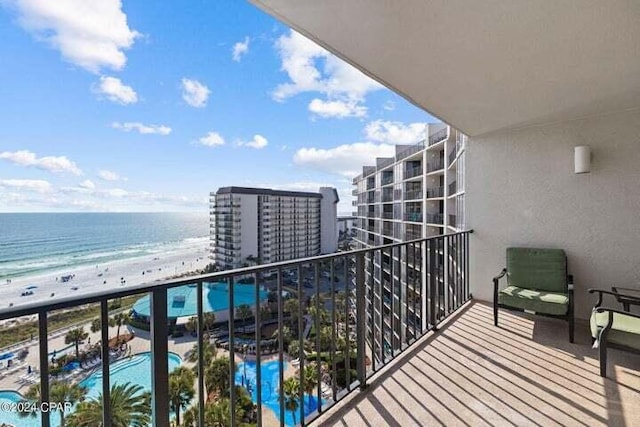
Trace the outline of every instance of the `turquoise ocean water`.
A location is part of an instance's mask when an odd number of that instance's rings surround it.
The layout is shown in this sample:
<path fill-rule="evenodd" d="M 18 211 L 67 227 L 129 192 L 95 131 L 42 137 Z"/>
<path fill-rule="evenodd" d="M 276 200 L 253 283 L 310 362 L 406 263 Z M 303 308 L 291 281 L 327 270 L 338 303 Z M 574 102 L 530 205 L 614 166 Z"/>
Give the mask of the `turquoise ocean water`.
<path fill-rule="evenodd" d="M 190 246 L 197 242 L 208 238 L 208 217 L 206 213 L 0 213 L 0 282 L 4 279 L 62 269 L 69 269 L 82 265 L 88 265 L 158 253 Z"/>

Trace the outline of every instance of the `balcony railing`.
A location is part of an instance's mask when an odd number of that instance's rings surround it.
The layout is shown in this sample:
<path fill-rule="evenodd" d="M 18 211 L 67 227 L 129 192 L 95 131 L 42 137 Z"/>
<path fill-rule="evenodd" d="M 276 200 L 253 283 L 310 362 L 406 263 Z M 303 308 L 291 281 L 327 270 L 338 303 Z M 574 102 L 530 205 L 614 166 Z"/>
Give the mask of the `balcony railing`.
<path fill-rule="evenodd" d="M 448 219 L 449 223 L 448 225 L 452 227 L 456 227 L 456 215 L 452 214 L 449 214 Z"/>
<path fill-rule="evenodd" d="M 393 212 L 387 211 L 383 211 L 382 214 L 382 218 L 387 219 L 393 219 L 394 217 Z"/>
<path fill-rule="evenodd" d="M 427 223 L 436 224 L 443 224 L 443 214 L 438 213 L 436 214 L 429 214 L 429 213 L 426 215 Z"/>
<path fill-rule="evenodd" d="M 411 191 L 406 191 L 404 194 L 404 199 L 407 200 L 412 200 L 421 199 L 423 194 L 421 190 L 409 190 Z"/>
<path fill-rule="evenodd" d="M 428 161 L 427 164 L 427 172 L 433 172 L 439 170 L 444 169 L 444 160 L 440 159 L 438 160 Z"/>
<path fill-rule="evenodd" d="M 423 218 L 423 214 L 418 212 L 406 212 L 404 216 L 405 221 L 420 222 L 422 222 Z"/>
<path fill-rule="evenodd" d="M 448 187 L 448 195 L 452 195 L 456 193 L 457 191 L 457 183 L 458 182 L 454 181 L 450 183 Z"/>
<path fill-rule="evenodd" d="M 447 128 L 440 130 L 433 135 L 428 138 L 428 145 L 431 146 L 436 144 L 442 141 L 447 138 Z"/>
<path fill-rule="evenodd" d="M 389 175 L 384 175 L 382 176 L 381 185 L 386 185 L 390 184 L 394 182 L 394 179 L 393 174 L 387 174 Z"/>
<path fill-rule="evenodd" d="M 422 175 L 423 174 L 423 170 L 422 166 L 414 166 L 412 167 L 407 167 L 405 170 L 405 179 L 407 179 Z"/>
<path fill-rule="evenodd" d="M 444 195 L 444 189 L 441 185 L 440 187 L 438 187 L 427 189 L 427 199 L 443 197 Z"/>
<path fill-rule="evenodd" d="M 293 415 L 297 423 L 304 426 L 355 390 L 365 387 L 369 378 L 406 350 L 417 340 L 469 300 L 469 230 L 415 241 L 251 267 L 180 279 L 115 289 L 0 309 L 0 320 L 36 315 L 39 370 L 39 402 L 50 402 L 55 398 L 51 382 L 49 315 L 58 310 L 72 310 L 82 306 L 96 306 L 100 325 L 109 325 L 109 305 L 111 300 L 135 296 L 147 296 L 149 311 L 143 318 L 136 312 L 137 324 L 148 324 L 151 356 L 151 418 L 153 427 L 170 427 L 172 420 L 168 359 L 173 342 L 166 337 L 175 332 L 175 320 L 172 315 L 175 288 L 185 286 L 194 287 L 195 300 L 195 351 L 196 393 L 192 403 L 197 410 L 194 422 L 201 427 L 215 424 L 208 417 L 209 398 L 228 399 L 228 418 L 231 426 L 243 423 L 263 425 L 263 411 L 269 410 L 264 402 L 276 395 L 277 406 L 275 416 L 283 427 L 286 415 Z M 210 332 L 205 329 L 204 290 L 211 283 L 226 283 L 226 308 L 215 314 L 223 322 L 215 327 L 218 338 L 226 336 L 222 345 L 228 348 L 228 377 L 219 390 L 208 390 L 204 374 L 212 362 L 208 352 Z M 112 425 L 111 390 L 110 384 L 111 362 L 109 328 L 101 327 L 101 342 L 96 347 L 103 361 L 98 369 L 102 377 L 100 408 L 105 427 Z M 373 259 L 383 257 L 402 259 L 421 259 L 422 267 L 427 270 L 426 282 L 422 284 L 422 274 L 402 278 L 400 264 L 392 262 L 389 266 L 390 273 L 381 272 L 374 278 Z M 262 336 L 263 326 L 273 324 L 280 331 L 291 330 L 290 339 L 301 348 L 312 347 L 310 353 L 299 351 L 298 371 L 291 376 L 283 368 L 290 359 L 283 334 L 267 338 Z M 446 247 L 458 249 L 452 256 L 457 265 L 446 273 L 438 265 L 438 253 Z M 310 302 L 295 304 L 295 309 L 285 306 L 284 285 L 302 301 L 311 296 Z M 262 378 L 262 367 L 267 363 L 277 364 L 275 378 Z M 51 426 L 50 412 L 40 412 L 41 426 Z M 238 308 L 237 300 L 257 309 L 249 313 Z M 248 352 L 254 362 L 250 376 L 245 371 Z M 409 287 L 425 291 L 419 297 L 411 296 L 405 290 Z M 381 281 L 383 273 L 386 291 L 375 290 L 375 280 Z M 320 294 L 328 291 L 332 303 L 326 308 Z M 304 332 L 312 327 L 317 332 L 305 341 Z M 300 402 L 312 400 L 318 405 L 313 410 Z M 262 356 L 274 352 L 268 363 Z M 136 334 L 136 339 L 143 340 L 147 334 Z M 264 294 L 264 286 L 271 291 L 267 299 Z M 398 310 L 403 306 L 412 306 L 412 310 Z M 238 331 L 242 331 L 243 337 L 237 338 Z"/>

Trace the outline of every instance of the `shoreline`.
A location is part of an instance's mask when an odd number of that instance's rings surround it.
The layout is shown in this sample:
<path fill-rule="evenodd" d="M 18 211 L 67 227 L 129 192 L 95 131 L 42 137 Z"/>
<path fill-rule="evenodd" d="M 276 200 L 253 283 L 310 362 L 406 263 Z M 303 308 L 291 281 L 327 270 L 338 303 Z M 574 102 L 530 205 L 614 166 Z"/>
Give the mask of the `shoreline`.
<path fill-rule="evenodd" d="M 156 253 L 130 258 L 126 258 L 98 264 L 78 266 L 69 269 L 53 271 L 42 274 L 16 277 L 0 283 L 0 291 L 3 296 L 0 309 L 49 300 L 54 300 L 59 297 L 77 296 L 106 287 L 113 289 L 124 288 L 165 279 L 205 268 L 209 263 L 209 245 L 208 241 L 194 241 L 192 245 L 168 251 L 167 253 Z M 68 281 L 62 282 L 62 276 L 71 276 Z M 0 326 L 4 326 L 7 321 L 2 321 Z"/>

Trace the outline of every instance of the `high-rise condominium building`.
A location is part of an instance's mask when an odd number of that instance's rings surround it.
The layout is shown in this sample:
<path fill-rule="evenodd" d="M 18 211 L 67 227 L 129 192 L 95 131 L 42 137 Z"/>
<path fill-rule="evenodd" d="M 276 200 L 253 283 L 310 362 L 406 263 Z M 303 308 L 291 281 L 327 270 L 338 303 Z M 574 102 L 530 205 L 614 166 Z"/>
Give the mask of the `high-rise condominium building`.
<path fill-rule="evenodd" d="M 285 191 L 256 188 L 234 187 L 224 187 L 210 194 L 210 219 L 211 257 L 214 264 L 223 269 L 237 268 L 254 263 L 269 263 L 335 252 L 337 248 L 338 231 L 337 226 L 337 204 L 339 200 L 336 189 L 328 187 L 320 188 L 319 193 Z"/>
<path fill-rule="evenodd" d="M 397 145 L 394 157 L 376 159 L 376 166 L 363 166 L 363 173 L 354 179 L 355 212 L 356 246 L 361 248 L 412 240 L 458 231 L 464 228 L 464 151 L 466 135 L 444 124 L 429 124 L 426 129 L 424 140 L 414 145 Z M 375 312 L 376 319 L 367 323 L 374 325 L 376 336 L 384 335 L 386 349 L 390 351 L 397 343 L 405 341 L 413 328 L 401 324 L 400 319 L 408 319 L 409 323 L 426 327 L 427 320 L 420 313 L 426 313 L 425 307 L 408 306 L 400 302 L 398 294 L 407 295 L 407 300 L 426 301 L 422 297 L 422 287 L 413 288 L 414 277 L 421 277 L 420 283 L 426 283 L 426 272 L 422 271 L 421 259 L 412 259 L 413 254 L 405 254 L 399 249 L 393 253 L 393 261 L 389 253 L 376 253 L 372 262 L 366 262 L 367 284 L 373 283 L 374 287 L 368 291 L 368 302 L 376 307 L 385 306 L 382 317 L 387 326 L 382 335 L 379 311 L 367 310 L 367 314 Z M 442 248 L 435 256 L 439 281 L 444 281 L 446 248 Z M 393 314 L 394 320 L 391 328 L 391 298 L 397 298 L 396 309 L 400 308 L 402 312 Z M 392 270 L 395 278 L 394 296 L 390 284 Z M 398 282 L 403 292 L 398 292 Z"/>

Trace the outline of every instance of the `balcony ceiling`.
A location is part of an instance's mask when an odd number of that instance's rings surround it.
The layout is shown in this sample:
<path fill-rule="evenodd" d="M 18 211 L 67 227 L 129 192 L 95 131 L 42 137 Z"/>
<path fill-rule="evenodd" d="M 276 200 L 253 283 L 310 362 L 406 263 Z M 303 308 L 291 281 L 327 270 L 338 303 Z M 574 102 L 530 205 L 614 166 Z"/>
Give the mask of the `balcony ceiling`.
<path fill-rule="evenodd" d="M 508 128 L 560 121 L 640 107 L 640 2 L 631 0 L 570 2 L 517 0 L 471 1 L 419 0 L 388 1 L 354 0 L 250 0 L 255 5 L 302 33 L 431 114 L 473 136 Z"/>

